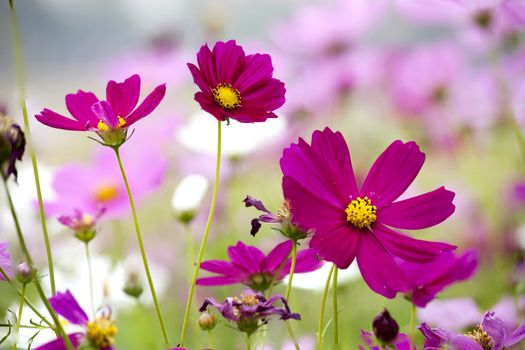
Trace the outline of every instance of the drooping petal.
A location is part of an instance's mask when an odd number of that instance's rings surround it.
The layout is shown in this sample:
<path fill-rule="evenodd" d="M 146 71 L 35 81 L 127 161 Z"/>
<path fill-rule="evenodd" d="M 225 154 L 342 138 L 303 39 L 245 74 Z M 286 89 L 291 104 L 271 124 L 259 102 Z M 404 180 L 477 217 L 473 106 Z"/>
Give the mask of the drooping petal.
<path fill-rule="evenodd" d="M 62 338 L 58 338 L 54 340 L 38 347 L 34 350 L 67 350 L 66 344 Z M 85 335 L 81 333 L 73 333 L 68 335 L 69 338 L 72 344 L 75 349 L 81 344 L 85 337 Z"/>
<path fill-rule="evenodd" d="M 241 92 L 241 96 L 247 90 L 251 88 L 262 80 L 272 77 L 273 69 L 271 58 L 268 54 L 261 54 L 257 53 L 250 55 L 246 56 L 242 70 L 242 73 L 240 74 L 232 85 L 236 88 Z"/>
<path fill-rule="evenodd" d="M 217 79 L 219 83 L 233 84 L 235 76 L 238 76 L 244 62 L 245 53 L 242 47 L 236 44 L 235 40 L 230 40 L 226 42 L 217 42 L 214 46 L 212 52 L 215 58 L 215 64 L 217 71 Z"/>
<path fill-rule="evenodd" d="M 128 116 L 137 105 L 140 93 L 140 83 L 141 83 L 139 75 L 135 74 L 120 83 L 118 83 L 112 80 L 108 82 L 106 89 L 106 95 L 107 101 L 111 104 L 112 108 L 118 116 L 123 117 Z"/>
<path fill-rule="evenodd" d="M 425 337 L 426 338 L 423 349 L 428 350 L 437 350 L 442 348 L 442 345 L 447 344 L 452 350 L 483 350 L 483 348 L 472 338 L 468 336 L 444 329 L 438 328 L 431 328 L 424 322 L 419 328 Z"/>
<path fill-rule="evenodd" d="M 78 325 L 85 325 L 88 321 L 88 317 L 85 312 L 80 306 L 74 297 L 68 289 L 66 292 L 62 293 L 59 292 L 54 296 L 49 299 L 50 304 L 57 313 L 62 316 L 71 323 Z"/>
<path fill-rule="evenodd" d="M 399 257 L 404 260 L 421 263 L 432 261 L 439 257 L 441 253 L 454 250 L 457 247 L 446 243 L 421 240 L 413 238 L 407 235 L 396 232 L 381 224 L 376 224 L 373 228 L 374 233 L 376 233 L 376 236 L 387 249 L 389 251 L 395 256 Z"/>
<path fill-rule="evenodd" d="M 99 120 L 93 112 L 91 107 L 97 102 L 99 101 L 95 94 L 91 92 L 86 92 L 79 89 L 76 94 L 70 94 L 66 95 L 65 99 L 66 105 L 68 110 L 74 118 L 81 122 L 85 125 L 89 123 L 90 127 L 96 127 Z"/>
<path fill-rule="evenodd" d="M 520 342 L 524 339 L 525 339 L 525 325 L 522 325 L 512 333 L 508 339 L 505 344 L 505 347 L 510 347 Z"/>
<path fill-rule="evenodd" d="M 378 221 L 389 226 L 402 229 L 424 229 L 439 224 L 450 216 L 455 211 L 455 207 L 452 202 L 455 195 L 454 192 L 448 191 L 444 187 L 440 187 L 439 189 L 414 197 L 387 205 L 378 212 Z"/>
<path fill-rule="evenodd" d="M 389 253 L 377 238 L 373 232 L 362 233 L 360 240 L 360 246 L 357 255 L 357 261 L 359 268 L 364 280 L 371 289 L 377 293 L 382 295 L 387 298 L 394 298 L 397 292 L 403 292 L 409 289 L 407 279 L 404 273 Z"/>
<path fill-rule="evenodd" d="M 35 118 L 42 123 L 46 125 L 51 127 L 56 128 L 67 130 L 78 131 L 83 131 L 87 130 L 86 123 L 75 120 L 70 119 L 49 109 L 44 109 L 39 114 L 35 115 Z"/>
<path fill-rule="evenodd" d="M 392 143 L 377 159 L 370 170 L 364 182 L 361 192 L 361 196 L 367 196 L 371 199 L 373 204 L 380 208 L 385 205 L 391 203 L 403 193 L 413 181 L 419 172 L 425 160 L 425 154 L 421 152 L 418 146 L 415 142 L 404 143 L 398 140 Z"/>
<path fill-rule="evenodd" d="M 288 240 L 281 243 L 274 247 L 266 257 L 261 264 L 261 271 L 275 273 L 280 267 L 290 254 L 292 250 L 293 244 L 294 244 L 292 240 Z"/>
<path fill-rule="evenodd" d="M 228 247 L 227 253 L 230 259 L 234 265 L 241 266 L 251 273 L 256 273 L 260 272 L 260 266 L 265 257 L 264 253 L 257 248 L 253 246 L 246 246 L 243 242 L 239 241 L 235 246 Z"/>
<path fill-rule="evenodd" d="M 494 345 L 493 349 L 503 349 L 506 345 L 507 337 L 507 333 L 505 325 L 502 320 L 495 316 L 495 312 L 487 312 L 484 316 L 481 325 L 482 329 L 490 335 L 493 341 Z"/>
<path fill-rule="evenodd" d="M 124 118 L 127 126 L 129 126 L 153 112 L 164 98 L 166 91 L 166 84 L 161 84 L 154 89 L 144 100 L 131 114 Z"/>
<path fill-rule="evenodd" d="M 323 234 L 314 234 L 310 242 L 310 247 L 317 251 L 322 259 L 333 262 L 338 268 L 345 269 L 352 263 L 358 253 L 358 250 L 361 249 L 360 244 L 363 234 L 359 231 L 345 224 Z"/>
<path fill-rule="evenodd" d="M 103 121 L 105 124 L 111 128 L 115 128 L 119 125 L 119 121 L 116 114 L 113 110 L 111 105 L 106 101 L 100 101 L 95 103 L 92 107 L 93 111 L 99 120 Z"/>

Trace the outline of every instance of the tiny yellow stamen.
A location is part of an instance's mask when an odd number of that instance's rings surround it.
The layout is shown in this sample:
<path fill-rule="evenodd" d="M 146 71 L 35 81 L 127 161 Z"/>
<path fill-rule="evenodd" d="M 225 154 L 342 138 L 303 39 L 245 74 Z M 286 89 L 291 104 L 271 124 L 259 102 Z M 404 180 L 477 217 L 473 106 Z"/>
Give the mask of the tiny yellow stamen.
<path fill-rule="evenodd" d="M 376 214 L 377 208 L 375 205 L 372 205 L 371 200 L 365 196 L 364 198 L 358 197 L 350 202 L 345 211 L 347 215 L 347 221 L 351 223 L 354 226 L 360 229 L 369 228 L 375 222 L 377 218 Z"/>
<path fill-rule="evenodd" d="M 119 191 L 118 190 L 117 186 L 111 183 L 105 183 L 98 187 L 95 193 L 95 197 L 97 201 L 102 202 L 107 202 L 117 197 Z"/>
<path fill-rule="evenodd" d="M 103 121 L 101 119 L 98 123 L 97 127 L 99 131 L 104 132 L 109 130 L 109 128 L 107 124 Z M 119 128 L 125 125 L 126 123 L 126 122 L 122 117 L 118 116 L 118 124 L 116 128 Z"/>
<path fill-rule="evenodd" d="M 114 337 L 117 332 L 117 328 L 112 320 L 102 317 L 98 317 L 93 321 L 88 322 L 86 335 L 89 342 L 98 347 L 108 347 L 114 343 Z"/>
<path fill-rule="evenodd" d="M 494 341 L 492 337 L 485 331 L 483 329 L 481 325 L 479 325 L 471 331 L 467 333 L 467 335 L 475 340 L 483 349 L 484 350 L 492 350 L 494 346 Z"/>
<path fill-rule="evenodd" d="M 241 96 L 239 90 L 233 88 L 231 84 L 218 84 L 212 91 L 215 100 L 222 108 L 227 109 L 233 109 L 241 106 Z"/>

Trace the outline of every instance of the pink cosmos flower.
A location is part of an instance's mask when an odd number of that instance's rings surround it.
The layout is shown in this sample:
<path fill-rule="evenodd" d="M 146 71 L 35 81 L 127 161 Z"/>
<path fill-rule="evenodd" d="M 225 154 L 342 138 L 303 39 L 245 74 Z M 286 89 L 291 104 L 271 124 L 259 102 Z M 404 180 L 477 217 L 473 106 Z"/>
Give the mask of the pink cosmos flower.
<path fill-rule="evenodd" d="M 408 199 L 397 201 L 416 177 L 424 162 L 425 156 L 415 142 L 404 143 L 398 140 L 392 143 L 378 158 L 370 170 L 362 186 L 358 187 L 353 170 L 348 147 L 341 133 L 326 128 L 322 131 L 314 131 L 310 145 L 300 138 L 298 143 L 284 150 L 280 163 L 283 174 L 283 189 L 285 198 L 289 201 L 292 213 L 292 222 L 305 230 L 315 230 L 309 246 L 316 249 L 323 259 L 333 262 L 339 268 L 347 268 L 356 259 L 364 280 L 372 290 L 390 299 L 399 291 L 408 291 L 409 283 L 406 275 L 395 260 L 394 256 L 417 263 L 433 261 L 443 252 L 455 249 L 451 244 L 414 239 L 391 228 L 413 230 L 431 227 L 445 220 L 455 211 L 453 203 L 454 193 L 442 187 L 430 192 Z"/>
<path fill-rule="evenodd" d="M 94 93 L 80 90 L 75 94 L 68 94 L 65 99 L 67 108 L 74 119 L 71 119 L 46 108 L 34 117 L 40 122 L 51 127 L 75 131 L 93 131 L 100 135 L 106 142 L 113 141 L 125 141 L 118 139 L 113 139 L 123 133 L 134 123 L 150 114 L 157 107 L 164 97 L 166 90 L 165 84 L 157 86 L 136 109 L 140 93 L 140 76 L 135 74 L 120 84 L 112 80 L 108 82 L 106 89 L 106 100 L 99 100 Z"/>
<path fill-rule="evenodd" d="M 129 213 L 129 204 L 124 183 L 113 153 L 110 149 L 102 148 L 96 152 L 93 162 L 89 164 L 72 164 L 64 166 L 57 171 L 54 177 L 52 185 L 56 195 L 54 199 L 45 202 L 47 215 L 60 215 L 76 208 L 85 213 L 97 213 L 101 207 L 106 208 L 105 216 L 109 218 L 120 217 Z M 127 173 L 135 200 L 139 201 L 156 189 L 162 184 L 167 168 L 167 161 L 163 155 L 151 149 L 133 143 L 121 150 L 123 160 L 127 166 Z M 147 167 L 148 171 L 144 171 Z"/>
<path fill-rule="evenodd" d="M 81 332 L 73 333 L 68 335 L 75 349 L 79 347 L 100 350 L 114 350 L 112 346 L 117 329 L 111 317 L 111 311 L 105 310 L 93 320 L 90 321 L 86 313 L 80 306 L 69 290 L 63 293 L 58 293 L 49 299 L 49 301 L 55 312 L 65 318 L 69 323 L 81 326 L 85 328 L 85 332 Z M 67 348 L 64 343 L 63 339 L 59 338 L 36 348 L 36 350 L 66 350 Z"/>
<path fill-rule="evenodd" d="M 438 293 L 455 282 L 468 279 L 474 274 L 478 264 L 478 254 L 476 250 L 470 250 L 457 257 L 451 252 L 444 252 L 434 261 L 426 263 L 412 263 L 398 259 L 397 262 L 408 278 L 410 289 L 406 294 L 406 297 L 419 307 L 424 307 L 435 298 Z"/>
<path fill-rule="evenodd" d="M 273 69 L 271 58 L 268 54 L 256 54 L 246 55 L 242 47 L 233 40 L 225 42 L 217 42 L 211 51 L 208 45 L 203 45 L 197 54 L 197 61 L 198 67 L 191 63 L 187 63 L 195 82 L 202 91 L 195 93 L 195 100 L 201 105 L 202 109 L 213 115 L 217 120 L 222 121 L 232 118 L 238 121 L 247 123 L 264 121 L 268 118 L 274 118 L 278 117 L 273 112 L 285 103 L 285 90 L 284 83 L 272 77 Z"/>
<path fill-rule="evenodd" d="M 219 276 L 198 278 L 197 284 L 210 286 L 225 285 L 241 283 L 249 287 L 254 290 L 263 292 L 270 287 L 272 281 L 277 283 L 289 274 L 291 266 L 291 259 L 289 259 L 293 244 L 292 240 L 288 240 L 279 244 L 266 255 L 255 246 L 248 246 L 239 241 L 236 245 L 228 247 L 228 255 L 231 261 L 212 260 L 206 261 L 201 264 L 201 269 L 218 274 Z M 299 273 L 310 272 L 316 270 L 322 266 L 323 262 L 317 257 L 317 253 L 312 249 L 307 249 L 298 252 L 296 264 L 294 273 Z"/>
<path fill-rule="evenodd" d="M 9 246 L 9 242 L 0 242 L 0 266 L 5 273 L 9 276 L 12 276 L 12 271 L 11 266 L 10 255 L 8 251 L 7 250 Z M 0 280 L 5 280 L 4 276 L 0 273 Z"/>

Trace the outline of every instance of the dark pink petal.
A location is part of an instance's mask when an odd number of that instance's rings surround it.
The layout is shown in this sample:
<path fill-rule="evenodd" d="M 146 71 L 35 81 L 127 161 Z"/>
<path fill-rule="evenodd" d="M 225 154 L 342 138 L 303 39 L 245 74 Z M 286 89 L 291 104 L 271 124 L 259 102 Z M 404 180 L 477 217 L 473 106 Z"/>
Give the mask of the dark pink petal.
<path fill-rule="evenodd" d="M 260 272 L 260 266 L 265 257 L 264 253 L 257 248 L 253 246 L 246 246 L 243 242 L 239 241 L 235 246 L 228 247 L 227 253 L 232 263 L 237 266 L 241 266 L 251 273 L 256 273 Z"/>
<path fill-rule="evenodd" d="M 224 111 L 210 95 L 202 92 L 197 92 L 194 96 L 195 100 L 199 103 L 202 109 L 207 112 L 214 116 L 217 120 L 221 121 L 225 121 L 228 116 L 224 112 Z"/>
<path fill-rule="evenodd" d="M 314 234 L 310 242 L 310 247 L 317 251 L 320 257 L 325 260 L 333 262 L 338 268 L 345 269 L 353 262 L 360 248 L 360 240 L 362 239 L 363 233 L 345 224 L 327 232 L 322 234 Z"/>
<path fill-rule="evenodd" d="M 119 121 L 116 114 L 113 110 L 111 105 L 106 101 L 100 101 L 95 103 L 92 107 L 93 111 L 99 120 L 103 121 L 105 124 L 111 128 L 115 128 L 119 125 Z"/>
<path fill-rule="evenodd" d="M 136 74 L 130 77 L 120 84 L 112 80 L 108 82 L 106 90 L 106 96 L 107 100 L 111 105 L 116 114 L 121 117 L 124 117 L 130 114 L 137 104 L 140 93 L 140 76 Z"/>
<path fill-rule="evenodd" d="M 99 101 L 95 94 L 91 92 L 85 92 L 79 89 L 76 94 L 70 94 L 66 95 L 65 99 L 67 108 L 73 117 L 84 124 L 84 125 L 88 123 L 95 128 L 99 120 L 93 112 L 91 108 L 95 103 Z"/>
<path fill-rule="evenodd" d="M 240 276 L 229 276 L 225 277 L 221 276 L 208 277 L 198 278 L 196 282 L 197 285 L 208 286 L 218 286 L 236 284 L 244 282 L 245 280 L 249 278 L 249 275 L 244 276 L 238 275 Z"/>
<path fill-rule="evenodd" d="M 396 232 L 381 224 L 376 224 L 373 228 L 375 235 L 390 253 L 404 260 L 421 263 L 432 261 L 439 257 L 441 253 L 451 251 L 457 248 L 455 246 L 445 243 L 421 240 L 413 238 L 407 235 Z"/>
<path fill-rule="evenodd" d="M 421 152 L 418 146 L 415 142 L 404 143 L 398 140 L 392 143 L 377 159 L 370 170 L 365 180 L 362 188 L 360 192 L 362 196 L 367 196 L 371 199 L 373 204 L 379 208 L 396 200 L 408 187 L 413 181 L 419 172 L 425 160 L 425 154 Z"/>
<path fill-rule="evenodd" d="M 500 349 L 504 348 L 507 344 L 506 345 L 507 337 L 507 333 L 505 325 L 502 320 L 495 316 L 495 312 L 487 312 L 484 316 L 483 320 L 481 324 L 483 330 L 489 334 L 493 340 L 494 344 L 494 349 Z"/>
<path fill-rule="evenodd" d="M 54 340 L 38 347 L 34 350 L 67 350 L 67 348 L 62 338 L 58 338 Z M 73 333 L 68 335 L 69 338 L 71 342 L 75 349 L 81 344 L 85 337 L 85 335 L 81 333 Z"/>
<path fill-rule="evenodd" d="M 206 80 L 213 88 L 217 86 L 220 82 L 218 81 L 217 76 L 215 70 L 216 65 L 215 64 L 215 59 L 212 53 L 207 44 L 202 46 L 197 54 L 197 60 L 198 66 L 203 76 Z"/>
<path fill-rule="evenodd" d="M 35 118 L 42 123 L 46 125 L 51 127 L 56 128 L 67 130 L 78 131 L 83 131 L 87 130 L 86 123 L 75 120 L 70 119 L 53 111 L 48 109 L 44 109 L 39 114 L 35 115 Z"/>
<path fill-rule="evenodd" d="M 230 262 L 218 260 L 209 260 L 201 263 L 200 269 L 211 272 L 226 275 L 236 275 L 246 273 L 247 271 L 240 267 L 234 266 Z"/>
<path fill-rule="evenodd" d="M 403 292 L 409 289 L 407 279 L 404 273 L 394 260 L 390 254 L 372 232 L 362 233 L 359 250 L 357 254 L 357 261 L 359 268 L 364 280 L 371 289 L 377 293 L 382 295 L 387 298 L 394 298 L 397 292 Z"/>
<path fill-rule="evenodd" d="M 232 84 L 234 79 L 238 74 L 244 62 L 245 54 L 241 46 L 236 44 L 235 40 L 230 40 L 226 42 L 218 42 L 214 45 L 213 52 L 215 59 L 215 63 L 217 78 L 218 83 L 227 83 Z"/>
<path fill-rule="evenodd" d="M 64 293 L 59 292 L 54 296 L 49 299 L 50 304 L 57 313 L 62 316 L 68 321 L 73 324 L 80 325 L 84 325 L 88 322 L 88 318 L 86 314 L 69 290 Z"/>
<path fill-rule="evenodd" d="M 294 244 L 292 240 L 288 240 L 279 244 L 271 250 L 261 264 L 260 271 L 275 273 L 289 256 L 292 250 L 293 244 Z"/>
<path fill-rule="evenodd" d="M 378 221 L 389 226 L 402 229 L 424 229 L 439 224 L 450 216 L 455 211 L 455 207 L 452 202 L 455 195 L 454 192 L 448 191 L 443 186 L 433 191 L 414 197 L 387 205 L 378 212 Z"/>
<path fill-rule="evenodd" d="M 272 111 L 277 109 L 285 103 L 285 96 L 286 90 L 284 85 L 281 81 L 272 78 L 263 81 L 258 84 L 256 88 L 252 89 L 248 92 L 243 92 L 242 97 L 242 106 L 248 109 L 256 109 L 262 111 Z"/>
<path fill-rule="evenodd" d="M 195 83 L 201 90 L 202 91 L 206 93 L 211 94 L 211 89 L 215 87 L 210 87 L 210 84 L 203 75 L 202 73 L 194 64 L 188 63 L 187 65 L 190 70 L 191 73 Z"/>
<path fill-rule="evenodd" d="M 127 127 L 129 126 L 153 112 L 164 98 L 166 91 L 166 84 L 161 84 L 155 88 L 133 112 L 125 118 Z"/>
<path fill-rule="evenodd" d="M 512 346 L 520 342 L 524 339 L 525 339 L 525 325 L 522 325 L 511 334 L 506 343 L 505 346 L 510 348 Z"/>
<path fill-rule="evenodd" d="M 263 122 L 270 118 L 276 118 L 278 117 L 275 113 L 271 112 L 262 111 L 257 108 L 250 108 L 242 106 L 230 111 L 228 111 L 221 109 L 221 113 L 224 120 L 230 118 L 242 123 L 248 123 Z"/>
<path fill-rule="evenodd" d="M 236 80 L 232 85 L 236 88 L 241 92 L 241 98 L 245 90 L 250 89 L 253 85 L 257 84 L 261 81 L 272 77 L 273 69 L 271 58 L 268 54 L 260 54 L 259 53 L 255 54 L 246 56 L 245 63 L 242 69 L 242 73 L 238 76 Z"/>
<path fill-rule="evenodd" d="M 324 260 L 320 259 L 318 254 L 316 250 L 311 248 L 302 250 L 297 253 L 297 257 L 295 269 L 294 273 L 302 273 L 314 271 L 322 267 Z M 282 271 L 286 271 L 285 275 L 289 273 L 291 266 L 291 259 L 289 259 Z"/>

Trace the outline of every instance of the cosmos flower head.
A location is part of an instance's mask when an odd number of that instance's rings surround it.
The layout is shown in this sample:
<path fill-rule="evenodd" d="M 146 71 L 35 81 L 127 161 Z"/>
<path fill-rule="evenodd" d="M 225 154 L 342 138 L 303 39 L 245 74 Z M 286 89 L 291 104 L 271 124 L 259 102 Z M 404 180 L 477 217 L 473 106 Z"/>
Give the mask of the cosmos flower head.
<path fill-rule="evenodd" d="M 478 253 L 474 250 L 469 250 L 460 255 L 455 255 L 451 252 L 444 252 L 434 261 L 426 263 L 413 263 L 397 259 L 396 260 L 408 278 L 410 289 L 404 296 L 418 307 L 424 307 L 436 297 L 436 295 L 447 287 L 456 282 L 468 279 L 475 273 L 478 265 Z"/>
<path fill-rule="evenodd" d="M 242 294 L 238 297 L 229 297 L 219 304 L 214 298 L 206 298 L 199 311 L 203 312 L 207 310 L 209 306 L 215 307 L 222 315 L 226 319 L 236 323 L 238 330 L 245 333 L 249 336 L 259 329 L 262 325 L 266 324 L 271 316 L 279 316 L 281 320 L 286 320 L 291 319 L 300 320 L 301 318 L 299 314 L 291 312 L 286 299 L 280 295 L 275 295 L 267 299 L 261 294 Z M 281 301 L 284 307 L 275 307 L 274 302 Z"/>
<path fill-rule="evenodd" d="M 9 253 L 7 250 L 9 246 L 9 242 L 0 242 L 0 267 L 10 278 L 12 275 L 11 262 L 11 258 Z M 2 273 L 1 275 L 0 273 L 0 280 L 5 280 L 5 278 Z"/>
<path fill-rule="evenodd" d="M 273 77 L 273 68 L 271 58 L 268 54 L 254 54 L 246 55 L 242 47 L 233 40 L 225 42 L 220 41 L 215 44 L 212 50 L 206 45 L 202 46 L 197 55 L 197 66 L 191 63 L 187 63 L 195 83 L 202 90 L 195 94 L 195 99 L 200 105 L 202 109 L 211 114 L 219 121 L 232 119 L 245 123 L 262 122 L 269 118 L 276 118 L 274 111 L 285 103 L 285 88 L 283 83 Z"/>
<path fill-rule="evenodd" d="M 18 172 L 17 174 L 16 162 L 21 160 L 25 150 L 26 143 L 25 136 L 20 126 L 14 122 L 14 120 L 0 112 L 0 171 L 4 179 L 9 178 L 12 174 L 16 181 Z"/>
<path fill-rule="evenodd" d="M 442 187 L 430 192 L 408 199 L 395 201 L 404 193 L 415 178 L 423 165 L 425 157 L 415 142 L 394 141 L 376 160 L 362 185 L 358 187 L 353 170 L 348 147 L 341 133 L 326 128 L 322 131 L 314 131 L 310 145 L 302 139 L 284 150 L 280 163 L 283 174 L 283 192 L 290 205 L 293 223 L 305 230 L 315 230 L 309 245 L 319 252 L 320 257 L 335 264 L 339 268 L 345 269 L 356 259 L 363 278 L 370 288 L 385 297 L 392 298 L 400 291 L 407 291 L 409 287 L 408 278 L 393 257 L 419 263 L 432 261 L 438 258 L 442 252 L 454 250 L 455 246 L 449 244 L 415 239 L 396 230 L 401 229 L 414 230 L 427 228 L 440 223 L 449 217 L 456 209 L 452 202 L 455 194 Z"/>
<path fill-rule="evenodd" d="M 228 247 L 228 256 L 231 261 L 211 260 L 202 262 L 201 269 L 217 274 L 217 276 L 209 277 L 202 277 L 197 280 L 197 285 L 215 286 L 220 285 L 243 284 L 256 291 L 264 292 L 274 283 L 280 282 L 283 278 L 289 274 L 291 266 L 290 254 L 294 243 L 290 239 L 279 244 L 266 255 L 255 246 L 249 246 L 240 241 L 234 246 Z M 294 273 L 301 273 L 310 272 L 316 270 L 322 266 L 323 262 L 317 257 L 317 253 L 312 249 L 306 249 L 298 252 Z"/>
<path fill-rule="evenodd" d="M 480 324 L 466 334 L 462 334 L 442 328 L 431 328 L 424 322 L 419 328 L 425 338 L 424 349 L 440 349 L 463 350 L 501 350 L 510 348 L 514 345 L 521 343 L 525 337 L 525 325 L 520 326 L 516 330 L 509 334 L 506 326 L 502 320 L 496 316 L 494 312 L 487 312 L 484 316 Z"/>
<path fill-rule="evenodd" d="M 117 147 L 124 143 L 127 137 L 127 131 L 130 126 L 139 120 L 147 116 L 155 110 L 165 96 L 166 88 L 165 84 L 157 86 L 144 100 L 137 108 L 140 92 L 140 77 L 136 73 L 123 82 L 118 83 L 112 80 L 108 82 L 106 89 L 106 100 L 99 100 L 94 93 L 79 90 L 74 94 L 68 94 L 65 99 L 67 108 L 74 119 L 71 119 L 46 108 L 35 116 L 37 120 L 50 127 L 74 131 L 92 131 L 97 133 L 107 146 Z"/>
<path fill-rule="evenodd" d="M 84 332 L 73 333 L 68 335 L 74 347 L 101 350 L 113 350 L 114 339 L 117 329 L 111 316 L 111 310 L 108 308 L 101 310 L 94 320 L 89 320 L 87 315 L 78 303 L 69 290 L 63 293 L 58 293 L 49 299 L 49 301 L 55 312 L 65 318 L 69 323 L 84 327 Z M 62 337 L 40 346 L 35 350 L 67 350 Z"/>
<path fill-rule="evenodd" d="M 86 243 L 90 241 L 94 238 L 96 234 L 96 230 L 95 228 L 99 220 L 106 210 L 104 207 L 101 207 L 94 215 L 84 212 L 78 209 L 74 209 L 73 214 L 69 215 L 62 215 L 58 217 L 58 221 L 65 226 L 69 227 L 70 229 L 74 231 L 76 237 L 82 241 Z"/>

